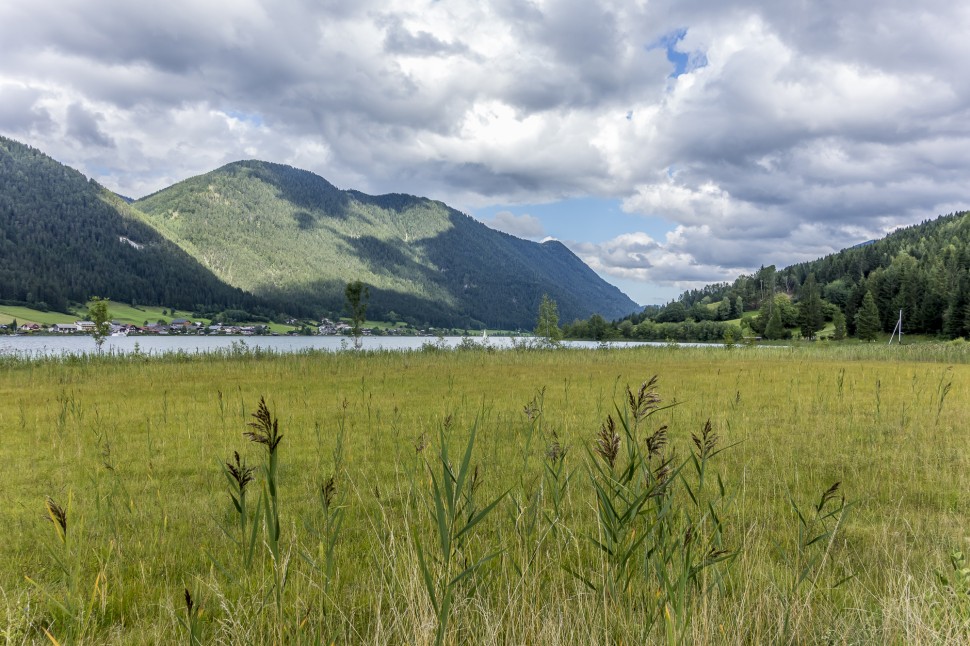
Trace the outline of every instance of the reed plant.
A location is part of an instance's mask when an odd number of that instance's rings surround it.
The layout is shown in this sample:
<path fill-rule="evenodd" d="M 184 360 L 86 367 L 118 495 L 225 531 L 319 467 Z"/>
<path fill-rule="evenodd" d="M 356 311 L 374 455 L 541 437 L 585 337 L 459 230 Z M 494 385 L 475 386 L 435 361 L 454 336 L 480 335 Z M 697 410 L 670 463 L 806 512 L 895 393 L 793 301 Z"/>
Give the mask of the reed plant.
<path fill-rule="evenodd" d="M 76 526 L 84 524 L 71 514 L 73 497 L 69 495 L 67 507 L 62 507 L 49 496 L 45 502 L 45 508 L 55 534 L 55 540 L 45 544 L 46 551 L 58 573 L 58 582 L 51 584 L 43 584 L 28 576 L 26 580 L 34 587 L 49 604 L 53 614 L 49 624 L 40 628 L 53 644 L 83 642 L 94 630 L 97 622 L 96 613 L 103 612 L 106 600 L 106 571 L 113 549 L 113 543 L 97 554 L 98 566 L 92 583 L 85 578 L 83 564 L 85 557 L 83 546 L 78 544 L 75 535 L 82 534 Z"/>
<path fill-rule="evenodd" d="M 428 464 L 431 481 L 431 501 L 436 539 L 433 543 L 437 549 L 436 557 L 426 554 L 419 536 L 415 534 L 414 539 L 418 560 L 428 596 L 436 618 L 436 645 L 444 643 L 455 597 L 463 589 L 462 584 L 487 563 L 499 555 L 499 549 L 478 558 L 469 554 L 468 549 L 473 531 L 505 497 L 505 493 L 480 506 L 475 498 L 481 483 L 479 468 L 471 465 L 477 427 L 477 424 L 472 426 L 463 456 L 456 471 L 449 458 L 446 432 L 448 425 L 442 425 L 437 465 Z"/>

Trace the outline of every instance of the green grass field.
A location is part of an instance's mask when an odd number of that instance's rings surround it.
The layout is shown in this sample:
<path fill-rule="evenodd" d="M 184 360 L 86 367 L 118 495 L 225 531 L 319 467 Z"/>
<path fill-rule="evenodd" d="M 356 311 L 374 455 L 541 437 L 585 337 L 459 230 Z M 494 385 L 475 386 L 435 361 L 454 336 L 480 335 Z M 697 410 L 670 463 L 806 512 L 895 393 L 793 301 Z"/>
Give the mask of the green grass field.
<path fill-rule="evenodd" d="M 58 323 L 70 323 L 75 321 L 78 317 L 58 312 L 44 312 L 24 307 L 0 305 L 0 324 L 8 324 L 17 319 L 18 325 L 28 324 L 51 325 Z"/>
<path fill-rule="evenodd" d="M 153 306 L 135 307 L 120 302 L 110 301 L 108 307 L 111 320 L 124 324 L 142 325 L 146 322 L 154 323 L 160 320 L 169 321 L 179 318 L 184 318 L 209 324 L 209 319 L 194 317 L 191 312 L 173 310 Z M 0 305 L 0 324 L 8 324 L 14 319 L 18 321 L 18 325 L 33 323 L 44 325 L 52 325 L 56 323 L 70 323 L 88 316 L 83 308 L 71 315 L 57 312 L 44 312 L 23 307 Z M 269 323 L 271 332 L 286 333 L 296 328 L 292 326 L 279 323 Z"/>
<path fill-rule="evenodd" d="M 970 637 L 970 574 L 954 552 L 970 553 L 970 368 L 966 344 L 908 347 L 901 356 L 876 347 L 708 349 L 658 348 L 582 351 L 356 353 L 286 355 L 238 350 L 217 356 L 113 357 L 0 362 L 0 463 L 4 464 L 0 519 L 7 536 L 0 548 L 3 634 L 8 643 L 435 643 L 764 643 L 966 643 Z M 263 396 L 282 436 L 270 461 L 265 430 L 249 426 Z M 631 406 L 627 396 L 655 374 L 659 382 Z M 248 476 L 242 516 L 229 497 Z"/>
<path fill-rule="evenodd" d="M 193 319 L 191 313 L 167 311 L 164 315 L 162 307 L 134 307 L 121 303 L 112 301 L 108 304 L 111 320 L 129 324 L 142 325 L 146 320 L 153 323 L 160 319 L 169 321 L 175 318 L 186 318 Z M 19 324 L 34 323 L 51 325 L 57 323 L 69 323 L 86 317 L 86 311 L 82 309 L 72 314 L 66 314 L 58 312 L 44 312 L 24 307 L 0 305 L 0 323 L 8 323 L 15 318 Z"/>

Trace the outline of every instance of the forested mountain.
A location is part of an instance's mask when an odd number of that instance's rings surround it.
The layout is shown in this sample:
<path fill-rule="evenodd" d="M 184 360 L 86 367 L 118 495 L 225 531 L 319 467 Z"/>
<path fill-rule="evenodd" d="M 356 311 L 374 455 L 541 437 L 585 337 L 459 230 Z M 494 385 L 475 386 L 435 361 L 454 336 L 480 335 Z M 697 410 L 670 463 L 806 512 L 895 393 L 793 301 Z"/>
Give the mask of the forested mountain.
<path fill-rule="evenodd" d="M 952 338 L 970 336 L 970 211 L 942 216 L 892 233 L 880 240 L 864 243 L 814 261 L 796 264 L 777 271 L 774 266 L 764 267 L 754 274 L 741 276 L 732 283 L 721 283 L 686 292 L 675 302 L 654 313 L 657 321 L 666 316 L 723 310 L 724 318 L 735 318 L 741 310 L 761 309 L 761 316 L 752 318 L 755 333 L 763 333 L 771 306 L 778 303 L 790 326 L 798 325 L 796 307 L 804 297 L 806 280 L 812 275 L 831 318 L 835 317 L 836 308 L 844 316 L 848 334 L 856 334 L 857 316 L 869 291 L 878 311 L 878 326 L 885 332 L 893 331 L 902 310 L 904 331 Z M 715 310 L 705 306 L 717 303 Z"/>
<path fill-rule="evenodd" d="M 188 254 L 162 236 L 119 197 L 74 170 L 23 144 L 0 136 L 0 299 L 26 302 L 43 309 L 66 310 L 69 301 L 84 302 L 94 295 L 127 302 L 169 306 L 185 309 L 259 308 L 261 300 L 223 283 Z"/>
<path fill-rule="evenodd" d="M 344 284 L 357 279 L 370 286 L 370 317 L 466 327 L 482 326 L 532 328 L 543 293 L 556 300 L 562 317 L 587 317 L 595 312 L 613 318 L 634 310 L 637 304 L 600 278 L 559 242 L 534 243 L 495 231 L 440 202 L 401 194 L 371 196 L 355 191 L 341 191 L 317 175 L 291 167 L 256 161 L 237 162 L 175 185 L 133 203 L 152 224 L 226 282 L 266 298 L 281 299 L 318 312 L 340 313 L 344 302 Z"/>

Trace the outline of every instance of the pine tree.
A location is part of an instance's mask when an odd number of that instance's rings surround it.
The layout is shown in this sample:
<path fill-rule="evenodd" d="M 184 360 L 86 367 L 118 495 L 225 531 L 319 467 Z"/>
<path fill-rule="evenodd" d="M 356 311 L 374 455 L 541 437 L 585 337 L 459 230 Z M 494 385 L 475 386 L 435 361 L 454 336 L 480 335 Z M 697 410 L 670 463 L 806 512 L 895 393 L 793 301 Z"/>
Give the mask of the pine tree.
<path fill-rule="evenodd" d="M 873 296 L 871 291 L 867 291 L 863 299 L 862 304 L 856 316 L 856 334 L 860 340 L 873 341 L 876 339 L 881 327 L 878 310 Z"/>
<path fill-rule="evenodd" d="M 843 340 L 847 337 L 846 318 L 841 309 L 837 309 L 833 317 L 834 328 L 833 339 L 836 340 Z"/>
<path fill-rule="evenodd" d="M 817 332 L 824 328 L 824 314 L 820 291 L 815 279 L 814 273 L 810 273 L 807 278 L 802 288 L 802 292 L 798 307 L 798 323 L 801 329 L 802 336 L 811 340 L 815 338 Z"/>
<path fill-rule="evenodd" d="M 769 340 L 783 339 L 785 335 L 784 325 L 783 326 L 780 308 L 776 306 L 777 307 L 772 308 L 772 313 L 764 332 L 764 337 Z"/>

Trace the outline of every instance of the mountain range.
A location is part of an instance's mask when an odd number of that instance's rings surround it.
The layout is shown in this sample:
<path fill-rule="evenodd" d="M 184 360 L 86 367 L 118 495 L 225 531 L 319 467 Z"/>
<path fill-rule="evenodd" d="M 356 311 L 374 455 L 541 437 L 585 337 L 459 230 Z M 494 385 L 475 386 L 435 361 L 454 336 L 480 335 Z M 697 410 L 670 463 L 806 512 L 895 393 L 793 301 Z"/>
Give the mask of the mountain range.
<path fill-rule="evenodd" d="M 274 315 L 312 316 L 341 314 L 346 283 L 358 279 L 369 286 L 369 317 L 443 326 L 532 328 L 543 294 L 556 300 L 563 320 L 600 315 L 613 319 L 637 309 L 637 305 L 615 287 L 605 282 L 559 241 L 530 242 L 491 229 L 441 202 L 402 194 L 375 196 L 338 188 L 309 171 L 261 161 L 240 161 L 186 180 L 136 201 L 123 198 L 28 146 L 0 136 L 0 298 L 61 309 L 94 296 L 195 310 L 240 309 Z"/>

